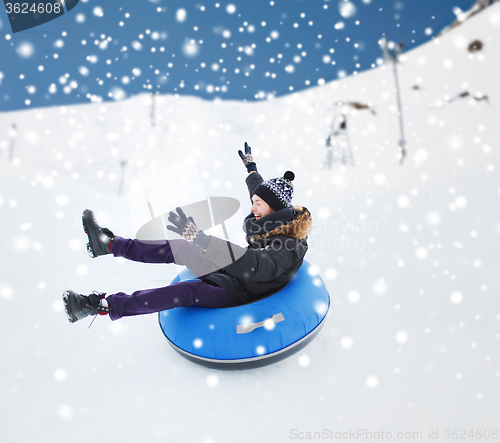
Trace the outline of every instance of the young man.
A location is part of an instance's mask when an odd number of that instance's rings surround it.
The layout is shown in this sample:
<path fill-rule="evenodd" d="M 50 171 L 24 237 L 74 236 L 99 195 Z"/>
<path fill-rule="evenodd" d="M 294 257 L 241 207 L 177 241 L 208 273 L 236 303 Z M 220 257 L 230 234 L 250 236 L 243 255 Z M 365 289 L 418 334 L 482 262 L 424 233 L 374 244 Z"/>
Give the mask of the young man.
<path fill-rule="evenodd" d="M 68 320 L 73 323 L 90 315 L 109 315 L 113 321 L 122 317 L 152 313 L 177 307 L 198 306 L 215 308 L 235 306 L 252 302 L 273 294 L 285 287 L 301 265 L 307 249 L 307 237 L 312 227 L 312 216 L 306 208 L 291 205 L 294 174 L 288 170 L 283 177 L 264 181 L 258 172 L 249 147 L 245 142 L 245 153 L 238 151 L 249 174 L 246 181 L 252 202 L 251 213 L 244 220 L 243 228 L 247 237 L 248 247 L 244 248 L 225 240 L 207 235 L 197 227 L 193 219 L 185 215 L 181 208 L 176 209 L 177 213 L 170 212 L 168 229 L 181 235 L 183 239 L 149 243 L 115 236 L 109 229 L 100 227 L 89 209 L 83 212 L 83 226 L 89 240 L 87 247 L 89 254 L 93 257 L 109 254 L 145 263 L 174 263 L 184 265 L 200 276 L 200 280 L 180 282 L 164 287 L 137 291 L 130 294 L 120 292 L 108 295 L 94 291 L 91 295 L 82 295 L 70 290 L 62 293 Z"/>

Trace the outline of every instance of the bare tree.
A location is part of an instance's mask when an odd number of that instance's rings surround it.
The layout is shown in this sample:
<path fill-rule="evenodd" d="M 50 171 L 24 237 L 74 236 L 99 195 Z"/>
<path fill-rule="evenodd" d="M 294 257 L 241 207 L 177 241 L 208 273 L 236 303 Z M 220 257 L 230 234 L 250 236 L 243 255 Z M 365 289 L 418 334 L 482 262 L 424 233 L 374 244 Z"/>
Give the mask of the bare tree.
<path fill-rule="evenodd" d="M 472 41 L 468 46 L 468 52 L 473 53 L 478 52 L 482 50 L 484 46 L 482 42 L 482 41 L 475 39 L 477 40 Z"/>
<path fill-rule="evenodd" d="M 352 107 L 357 110 L 368 110 L 374 115 L 376 115 L 376 112 L 370 105 L 358 102 L 354 102 L 350 101 L 352 102 L 347 102 L 346 104 Z"/>
<path fill-rule="evenodd" d="M 468 91 L 464 91 L 447 100 L 448 103 L 451 103 L 455 101 L 463 98 L 470 97 L 476 101 L 484 101 L 489 104 L 489 99 L 488 95 L 484 95 L 480 96 L 476 94 L 477 95 L 473 95 Z"/>

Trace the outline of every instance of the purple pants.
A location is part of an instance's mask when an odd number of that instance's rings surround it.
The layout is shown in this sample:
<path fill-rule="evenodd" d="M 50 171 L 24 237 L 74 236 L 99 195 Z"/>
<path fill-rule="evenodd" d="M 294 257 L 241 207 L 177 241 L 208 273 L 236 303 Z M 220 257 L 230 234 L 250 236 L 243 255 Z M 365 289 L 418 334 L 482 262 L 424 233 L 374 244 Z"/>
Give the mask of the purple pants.
<path fill-rule="evenodd" d="M 224 289 L 209 282 L 204 277 L 215 270 L 213 264 L 201 256 L 199 247 L 184 240 L 176 240 L 151 243 L 115 237 L 112 244 L 112 249 L 114 257 L 124 257 L 130 260 L 146 263 L 173 263 L 185 265 L 202 279 L 199 281 L 179 282 L 165 287 L 135 291 L 131 294 L 119 293 L 111 294 L 106 297 L 110 311 L 110 320 L 116 320 L 124 316 L 130 316 L 153 313 L 177 307 L 197 306 L 213 308 L 218 308 L 234 306 L 234 300 Z"/>

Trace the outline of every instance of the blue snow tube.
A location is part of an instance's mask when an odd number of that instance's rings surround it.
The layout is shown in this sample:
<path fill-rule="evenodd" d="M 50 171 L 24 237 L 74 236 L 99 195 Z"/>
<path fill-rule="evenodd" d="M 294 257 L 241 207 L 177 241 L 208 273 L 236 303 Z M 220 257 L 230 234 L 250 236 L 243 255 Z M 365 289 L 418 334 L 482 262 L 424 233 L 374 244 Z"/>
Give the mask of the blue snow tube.
<path fill-rule="evenodd" d="M 308 262 L 304 261 L 300 268 L 285 288 L 273 295 L 249 304 L 227 308 L 209 308 L 195 307 L 177 308 L 159 312 L 159 323 L 167 339 L 174 349 L 189 360 L 208 367 L 220 369 L 246 369 L 269 365 L 290 356 L 304 347 L 316 336 L 323 324 L 329 309 L 330 301 L 329 294 L 323 281 Z M 170 284 L 197 278 L 186 268 Z"/>

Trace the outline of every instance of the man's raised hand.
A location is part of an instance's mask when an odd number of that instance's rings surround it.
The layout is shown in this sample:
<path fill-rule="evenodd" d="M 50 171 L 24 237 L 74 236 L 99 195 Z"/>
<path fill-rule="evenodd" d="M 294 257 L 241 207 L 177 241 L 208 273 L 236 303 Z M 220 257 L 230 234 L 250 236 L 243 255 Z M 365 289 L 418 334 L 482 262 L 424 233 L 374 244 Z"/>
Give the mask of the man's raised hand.
<path fill-rule="evenodd" d="M 238 153 L 244 164 L 244 165 L 249 173 L 253 172 L 257 172 L 257 169 L 256 164 L 253 159 L 251 151 L 251 147 L 246 142 L 244 143 L 245 153 L 244 153 L 240 150 L 239 149 Z"/>

